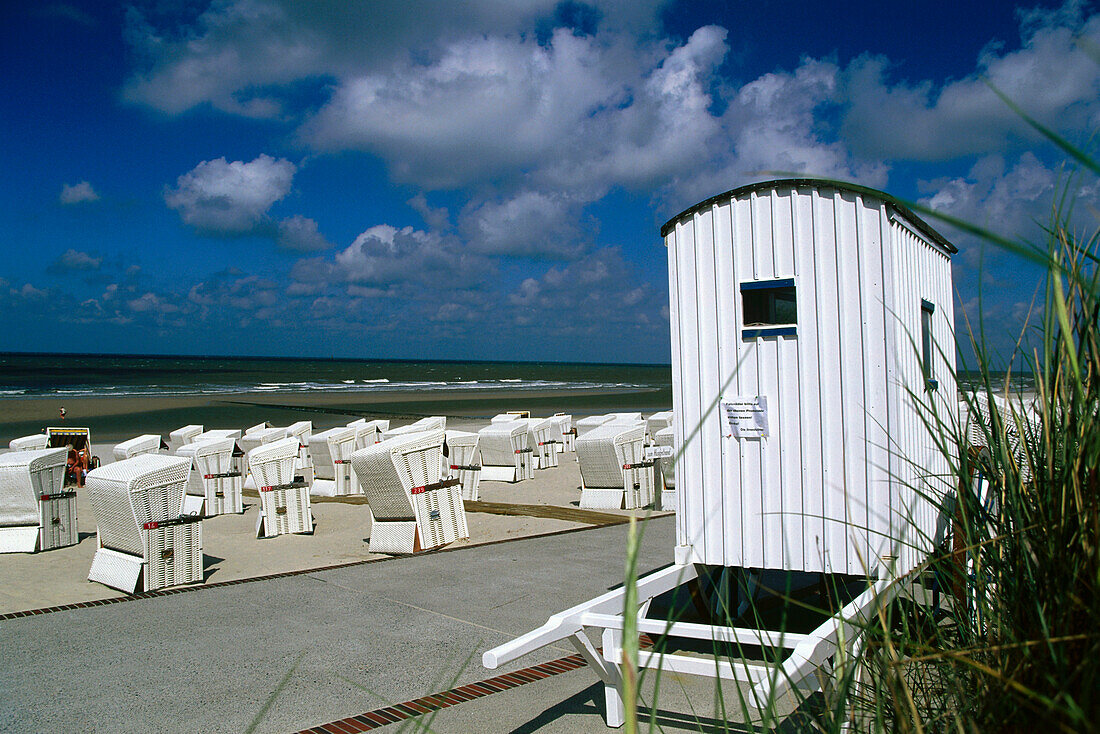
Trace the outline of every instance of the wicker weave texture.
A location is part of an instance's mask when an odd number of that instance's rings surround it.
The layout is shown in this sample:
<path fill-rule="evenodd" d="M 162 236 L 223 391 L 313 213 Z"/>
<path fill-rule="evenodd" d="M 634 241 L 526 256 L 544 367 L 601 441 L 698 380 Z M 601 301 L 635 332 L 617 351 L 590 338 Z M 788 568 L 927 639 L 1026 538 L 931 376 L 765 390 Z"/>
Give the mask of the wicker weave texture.
<path fill-rule="evenodd" d="M 113 446 L 113 455 L 116 461 L 120 461 L 140 455 L 145 454 L 154 454 L 159 452 L 162 440 L 160 435 L 149 434 L 145 434 L 127 440 Z"/>
<path fill-rule="evenodd" d="M 627 427 L 613 424 L 607 424 L 593 429 L 582 436 L 578 437 L 576 450 L 584 487 L 598 488 L 624 488 L 622 456 L 625 454 L 621 444 L 636 442 L 641 445 L 644 437 L 644 426 Z"/>
<path fill-rule="evenodd" d="M 36 434 L 13 439 L 9 443 L 9 448 L 13 451 L 25 451 L 30 450 L 43 449 L 47 447 L 48 437 L 44 434 Z"/>
<path fill-rule="evenodd" d="M 0 455 L 0 526 L 40 525 L 41 511 L 39 506 L 41 496 L 61 492 L 68 449 L 62 448 L 17 451 Z"/>
<path fill-rule="evenodd" d="M 96 518 L 101 546 L 143 557 L 146 551 L 142 528 L 145 523 L 175 519 L 182 513 L 184 488 L 190 469 L 191 459 L 157 454 L 143 454 L 125 460 L 102 466 L 88 473 L 86 483 L 89 500 Z"/>
<path fill-rule="evenodd" d="M 202 527 L 201 521 L 180 525 L 161 527 L 148 531 L 148 552 L 144 570 L 143 589 L 147 591 L 177 585 L 201 582 L 203 578 Z"/>

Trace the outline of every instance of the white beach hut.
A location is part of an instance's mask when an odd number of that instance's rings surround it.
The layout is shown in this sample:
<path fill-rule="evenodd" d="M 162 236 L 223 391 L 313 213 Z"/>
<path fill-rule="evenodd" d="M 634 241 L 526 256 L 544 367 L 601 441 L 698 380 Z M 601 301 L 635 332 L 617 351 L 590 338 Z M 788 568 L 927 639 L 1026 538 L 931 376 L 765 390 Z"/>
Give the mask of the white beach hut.
<path fill-rule="evenodd" d="M 45 448 L 14 451 L 0 456 L 0 553 L 15 552 L 31 552 L 73 545 L 78 543 L 76 490 L 64 489 L 64 476 L 68 452 L 67 448 Z"/>
<path fill-rule="evenodd" d="M 682 453 L 674 468 L 677 493 L 677 541 L 674 565 L 638 580 L 638 609 L 623 610 L 623 591 L 614 591 L 554 616 L 544 627 L 483 655 L 489 668 L 570 636 L 605 682 L 608 724 L 621 726 L 623 711 L 618 693 L 624 612 L 638 618 L 638 631 L 767 646 L 791 651 L 782 663 L 710 659 L 642 652 L 639 664 L 677 673 L 730 678 L 753 684 L 753 701 L 767 702 L 794 686 L 814 686 L 814 675 L 846 645 L 858 644 L 861 621 L 899 590 L 895 580 L 925 559 L 936 543 L 937 515 L 931 499 L 950 491 L 950 462 L 938 451 L 923 422 L 934 411 L 950 426 L 956 418 L 951 258 L 955 248 L 892 196 L 865 188 L 799 178 L 749 185 L 709 199 L 676 216 L 662 228 L 669 259 L 675 441 Z M 644 619 L 649 600 L 718 567 L 756 573 L 763 569 L 836 575 L 866 589 L 807 635 Z M 594 652 L 583 631 L 586 626 L 604 629 L 602 654 Z"/>

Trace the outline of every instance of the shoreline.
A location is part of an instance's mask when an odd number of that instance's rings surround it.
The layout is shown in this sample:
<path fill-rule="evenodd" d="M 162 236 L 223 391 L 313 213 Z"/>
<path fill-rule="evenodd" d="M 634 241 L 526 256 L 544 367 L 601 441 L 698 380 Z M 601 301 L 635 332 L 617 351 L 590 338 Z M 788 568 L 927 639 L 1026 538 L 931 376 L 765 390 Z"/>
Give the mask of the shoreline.
<path fill-rule="evenodd" d="M 41 432 L 45 427 L 62 425 L 57 411 L 64 405 L 68 415 L 63 425 L 90 428 L 94 442 L 120 441 L 145 433 L 158 433 L 166 437 L 169 432 L 187 424 L 201 424 L 208 428 L 241 428 L 267 420 L 279 425 L 301 420 L 312 420 L 316 431 L 361 417 L 388 417 L 399 423 L 430 415 L 486 422 L 495 414 L 509 410 L 530 410 L 534 416 L 565 412 L 580 416 L 625 409 L 649 412 L 672 409 L 671 391 L 662 389 L 614 388 L 550 389 L 475 389 L 427 391 L 397 390 L 366 394 L 362 391 L 286 392 L 263 391 L 182 395 L 178 394 L 60 398 L 54 397 L 15 397 L 0 399 L 0 448 L 13 438 Z"/>

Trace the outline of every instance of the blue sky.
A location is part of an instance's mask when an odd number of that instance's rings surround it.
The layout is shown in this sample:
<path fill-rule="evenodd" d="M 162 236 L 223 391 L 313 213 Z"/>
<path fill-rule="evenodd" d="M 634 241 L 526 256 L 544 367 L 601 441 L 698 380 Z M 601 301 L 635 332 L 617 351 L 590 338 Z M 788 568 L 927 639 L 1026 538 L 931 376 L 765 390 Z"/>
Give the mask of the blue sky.
<path fill-rule="evenodd" d="M 666 219 L 701 199 L 780 170 L 848 179 L 1017 235 L 1034 237 L 1065 177 L 1056 151 L 1032 134 L 985 85 L 987 79 L 1036 117 L 1077 142 L 1087 142 L 1100 123 L 1100 62 L 1081 49 L 1081 36 L 1100 44 L 1100 16 L 1090 3 L 1010 3 L 590 2 L 484 0 L 466 3 L 251 0 L 4 4 L 0 13 L 2 61 L 0 179 L 0 350 L 668 362 L 667 272 L 658 229 Z M 979 292 L 995 344 L 1006 347 L 1033 299 L 1039 272 L 944 228 L 962 250 L 954 265 L 960 312 L 977 318 Z M 1085 227 L 1100 204 L 1100 187 L 1082 177 L 1071 183 Z"/>

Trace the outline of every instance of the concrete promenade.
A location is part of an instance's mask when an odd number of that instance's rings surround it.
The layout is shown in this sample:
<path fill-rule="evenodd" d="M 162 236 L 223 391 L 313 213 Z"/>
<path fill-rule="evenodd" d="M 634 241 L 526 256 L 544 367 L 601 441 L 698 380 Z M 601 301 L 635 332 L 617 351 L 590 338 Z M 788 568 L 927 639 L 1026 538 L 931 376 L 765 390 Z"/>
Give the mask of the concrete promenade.
<path fill-rule="evenodd" d="M 493 672 L 480 665 L 481 652 L 540 625 L 550 615 L 621 584 L 627 528 L 621 525 L 519 540 L 221 587 L 0 621 L 0 731 L 5 732 L 283 732 L 312 727 L 574 653 L 569 645 L 543 651 Z M 444 710 L 433 727 L 437 731 L 546 731 L 602 731 L 602 693 L 592 672 L 584 668 Z M 648 523 L 639 562 L 642 573 L 670 563 L 675 533 L 674 518 L 662 517 Z"/>

